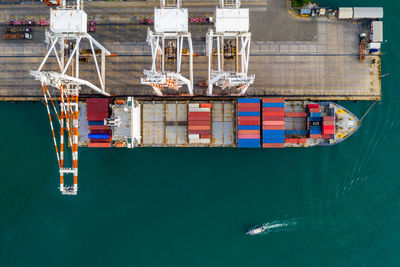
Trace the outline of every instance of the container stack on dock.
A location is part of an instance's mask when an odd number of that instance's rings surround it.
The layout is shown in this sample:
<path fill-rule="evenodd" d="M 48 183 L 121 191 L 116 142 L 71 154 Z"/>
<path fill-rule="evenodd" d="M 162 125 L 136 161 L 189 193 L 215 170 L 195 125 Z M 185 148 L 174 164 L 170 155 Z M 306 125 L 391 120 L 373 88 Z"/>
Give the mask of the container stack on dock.
<path fill-rule="evenodd" d="M 285 131 L 284 108 L 284 99 L 276 98 L 265 98 L 262 100 L 263 130 L 263 148 L 279 148 L 284 147 L 285 139 Z"/>
<path fill-rule="evenodd" d="M 188 121 L 188 133 L 189 143 L 194 144 L 210 144 L 211 136 L 211 103 L 193 103 L 189 104 Z"/>
<path fill-rule="evenodd" d="M 332 134 L 333 136 L 335 133 L 335 121 L 334 116 L 324 116 L 322 122 L 322 138 L 327 139 L 332 138 Z"/>
<path fill-rule="evenodd" d="M 104 119 L 109 118 L 109 100 L 106 98 L 95 98 L 87 100 L 87 115 L 88 127 L 90 131 L 88 135 L 90 142 L 88 145 L 90 147 L 111 147 L 111 134 L 109 126 L 104 125 Z"/>
<path fill-rule="evenodd" d="M 308 123 L 309 137 L 309 138 L 313 139 L 317 139 L 322 138 L 322 126 L 321 109 L 319 105 L 314 103 L 312 104 L 307 104 Z"/>
<path fill-rule="evenodd" d="M 239 98 L 238 101 L 238 147 L 247 148 L 260 148 L 260 99 L 256 98 Z"/>

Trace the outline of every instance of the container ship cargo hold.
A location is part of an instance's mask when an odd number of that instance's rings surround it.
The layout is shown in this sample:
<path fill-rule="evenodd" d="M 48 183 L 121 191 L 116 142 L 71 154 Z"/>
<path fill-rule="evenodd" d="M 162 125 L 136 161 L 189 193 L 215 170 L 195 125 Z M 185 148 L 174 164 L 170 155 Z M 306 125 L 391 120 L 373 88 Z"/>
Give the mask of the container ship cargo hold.
<path fill-rule="evenodd" d="M 151 100 L 129 97 L 125 99 L 93 98 L 79 104 L 79 146 L 86 147 L 211 147 L 268 148 L 326 146 L 337 144 L 352 135 L 360 126 L 360 120 L 346 109 L 340 105 L 330 102 L 286 101 L 280 98 L 243 98 L 224 100 L 215 99 L 211 100 Z"/>

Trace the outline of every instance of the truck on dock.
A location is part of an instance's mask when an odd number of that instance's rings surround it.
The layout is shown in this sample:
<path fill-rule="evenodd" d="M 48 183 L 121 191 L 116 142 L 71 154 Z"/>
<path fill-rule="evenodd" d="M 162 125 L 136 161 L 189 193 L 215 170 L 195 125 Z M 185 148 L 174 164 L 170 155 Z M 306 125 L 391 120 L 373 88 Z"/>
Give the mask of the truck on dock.
<path fill-rule="evenodd" d="M 13 27 L 15 28 L 6 28 L 5 31 L 7 33 L 29 33 L 33 30 L 30 28 L 19 28 Z"/>
<path fill-rule="evenodd" d="M 28 39 L 32 39 L 32 35 L 28 33 L 18 33 L 12 34 L 8 33 L 3 35 L 3 39 L 8 40 L 13 40 Z"/>

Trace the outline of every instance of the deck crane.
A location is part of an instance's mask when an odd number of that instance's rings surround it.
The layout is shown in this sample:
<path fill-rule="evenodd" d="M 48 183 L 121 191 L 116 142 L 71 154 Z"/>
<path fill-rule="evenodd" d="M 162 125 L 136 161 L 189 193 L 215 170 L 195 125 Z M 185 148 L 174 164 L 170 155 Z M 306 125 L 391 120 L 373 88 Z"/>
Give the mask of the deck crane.
<path fill-rule="evenodd" d="M 240 8 L 240 0 L 220 0 L 219 5 L 216 9 L 215 25 L 215 29 L 209 29 L 206 36 L 208 63 L 208 95 L 213 95 L 213 86 L 216 85 L 223 89 L 228 88 L 235 88 L 239 95 L 244 95 L 251 84 L 254 84 L 255 74 L 248 75 L 251 34 L 249 31 L 249 8 Z M 231 56 L 235 61 L 234 71 L 225 70 L 225 59 Z M 213 57 L 217 55 L 217 69 L 213 69 Z M 213 52 L 213 47 L 216 42 L 216 48 Z"/>
<path fill-rule="evenodd" d="M 30 74 L 40 81 L 42 86 L 44 99 L 49 117 L 54 143 L 58 161 L 60 178 L 60 190 L 63 195 L 76 195 L 78 188 L 77 182 L 78 170 L 78 117 L 79 113 L 78 106 L 78 99 L 81 86 L 85 85 L 100 94 L 110 96 L 105 90 L 105 56 L 111 53 L 87 33 L 87 15 L 83 10 L 83 0 L 77 0 L 72 4 L 67 4 L 65 0 L 57 1 L 56 8 L 50 8 L 50 28 L 45 33 L 47 45 L 47 50 L 45 56 L 37 70 L 31 70 Z M 98 78 L 98 86 L 90 82 L 79 77 L 79 72 L 80 66 L 79 61 L 80 49 L 84 44 L 89 46 L 94 62 Z M 60 128 L 59 145 L 57 144 L 56 135 L 53 125 L 51 111 L 55 113 Z M 73 177 L 73 186 L 68 186 L 64 185 L 64 176 Z M 58 95 L 54 95 L 54 102 L 50 92 L 49 87 L 55 87 Z M 95 51 L 95 47 L 101 51 L 100 67 Z M 56 106 L 54 103 L 58 98 L 60 102 L 60 114 L 58 114 Z M 63 157 L 70 149 L 72 160 Z M 53 106 L 53 110 L 49 108 L 49 100 Z"/>
<path fill-rule="evenodd" d="M 181 7 L 181 0 L 161 0 L 160 3 L 161 8 L 154 8 L 154 32 L 149 28 L 147 32 L 147 43 L 151 46 L 152 60 L 152 65 L 150 70 L 144 70 L 145 77 L 141 79 L 141 83 L 152 87 L 155 93 L 160 96 L 163 96 L 162 89 L 167 88 L 177 90 L 184 85 L 186 85 L 190 95 L 193 95 L 193 49 L 191 35 L 188 31 L 188 10 Z M 189 78 L 184 77 L 181 73 L 182 58 L 184 46 L 184 39 L 187 39 L 189 59 Z M 171 64 L 168 59 L 173 59 L 175 64 Z M 166 71 L 167 67 L 171 70 Z"/>

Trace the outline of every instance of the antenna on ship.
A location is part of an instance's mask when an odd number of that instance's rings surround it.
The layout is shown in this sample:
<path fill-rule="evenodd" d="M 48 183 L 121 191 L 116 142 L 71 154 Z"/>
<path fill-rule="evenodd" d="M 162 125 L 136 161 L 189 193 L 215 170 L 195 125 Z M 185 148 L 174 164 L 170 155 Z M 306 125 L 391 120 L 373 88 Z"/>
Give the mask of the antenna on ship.
<path fill-rule="evenodd" d="M 180 0 L 171 1 L 165 0 L 161 0 L 160 3 L 161 8 L 154 8 L 154 32 L 148 27 L 147 34 L 147 43 L 151 46 L 152 60 L 151 70 L 144 70 L 145 78 L 141 78 L 141 83 L 152 87 L 155 93 L 160 96 L 163 96 L 162 89 L 167 88 L 177 90 L 186 84 L 190 95 L 193 95 L 193 49 L 191 35 L 188 31 L 188 9 L 182 8 Z M 181 73 L 181 66 L 183 50 L 188 50 L 184 47 L 184 39 L 187 39 L 189 60 L 189 78 L 184 77 Z M 172 65 L 167 60 L 176 60 L 176 63 L 171 70 L 167 70 L 167 65 Z"/>
<path fill-rule="evenodd" d="M 238 91 L 239 95 L 244 95 L 251 84 L 254 84 L 255 74 L 248 75 L 249 58 L 250 50 L 251 34 L 249 31 L 249 8 L 240 8 L 240 0 L 219 0 L 220 6 L 216 8 L 215 29 L 209 29 L 206 37 L 208 62 L 208 95 L 213 95 L 213 86 L 216 85 L 223 89 L 228 88 L 234 88 Z M 235 62 L 235 71 L 225 71 L 225 59 L 234 58 Z M 213 57 L 217 55 L 217 69 L 213 69 Z M 213 46 L 216 42 L 216 51 L 213 50 Z"/>
<path fill-rule="evenodd" d="M 77 0 L 71 5 L 67 5 L 66 0 L 49 0 L 45 2 L 50 6 L 50 29 L 45 32 L 47 47 L 46 54 L 37 70 L 31 70 L 30 74 L 40 81 L 42 85 L 44 99 L 49 117 L 59 167 L 60 179 L 60 190 L 63 195 L 76 195 L 78 188 L 77 182 L 78 172 L 78 118 L 79 112 L 78 105 L 79 91 L 83 84 L 100 94 L 110 96 L 105 90 L 105 56 L 111 53 L 87 33 L 87 15 L 83 10 L 83 0 Z M 90 51 L 85 57 L 93 57 L 97 73 L 99 86 L 92 83 L 79 77 L 80 64 L 80 47 L 85 39 L 91 47 L 85 51 Z M 60 126 L 60 139 L 59 150 L 57 143 L 50 111 L 48 98 L 52 104 Z M 60 116 L 58 113 L 52 97 L 47 87 L 53 87 L 57 89 L 57 99 L 60 98 Z M 64 186 L 64 175 L 73 175 L 73 186 Z M 68 148 L 71 150 L 72 162 L 67 166 L 67 158 L 64 162 L 64 153 Z M 56 60 L 55 65 L 51 63 L 47 64 L 50 56 L 54 56 Z M 97 54 L 101 56 L 100 67 L 97 58 Z M 65 139 L 69 142 L 64 146 Z"/>

